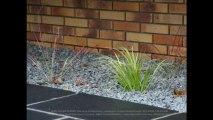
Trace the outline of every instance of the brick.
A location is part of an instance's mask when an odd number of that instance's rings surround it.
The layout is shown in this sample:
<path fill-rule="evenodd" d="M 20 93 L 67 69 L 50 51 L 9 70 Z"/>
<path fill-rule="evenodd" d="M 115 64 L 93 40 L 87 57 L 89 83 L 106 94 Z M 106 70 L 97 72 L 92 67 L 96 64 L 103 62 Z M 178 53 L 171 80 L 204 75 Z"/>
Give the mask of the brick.
<path fill-rule="evenodd" d="M 82 52 L 82 51 L 86 52 L 87 50 L 87 53 L 89 49 L 87 48 L 75 46 L 75 50 L 74 48 L 75 52 Z"/>
<path fill-rule="evenodd" d="M 52 33 L 52 26 L 47 24 L 30 24 L 31 31 L 37 32 L 41 32 L 44 33 L 42 32 L 47 33 Z"/>
<path fill-rule="evenodd" d="M 52 15 L 66 16 L 72 16 L 70 17 L 74 16 L 74 9 L 70 8 L 62 8 L 56 7 L 52 7 Z"/>
<path fill-rule="evenodd" d="M 75 9 L 76 18 L 77 17 L 90 18 L 99 18 L 99 11 L 98 10 L 94 10 L 82 9 Z"/>
<path fill-rule="evenodd" d="M 74 28 L 73 27 L 63 26 L 54 26 L 52 27 L 53 29 L 53 33 L 55 34 L 59 34 L 57 33 L 62 34 L 67 36 L 71 35 L 74 35 Z"/>
<path fill-rule="evenodd" d="M 187 23 L 187 16 L 185 14 L 184 19 L 184 25 L 188 24 Z"/>
<path fill-rule="evenodd" d="M 152 43 L 152 34 L 137 33 L 135 33 L 127 32 L 126 35 L 127 36 L 126 40 L 129 41 L 143 42 Z"/>
<path fill-rule="evenodd" d="M 138 58 L 141 59 L 150 60 L 151 58 L 151 54 L 139 53 L 135 53 L 135 55 L 138 54 Z"/>
<path fill-rule="evenodd" d="M 57 48 L 63 48 L 67 49 L 74 50 L 74 46 L 72 45 L 59 44 L 57 44 Z"/>
<path fill-rule="evenodd" d="M 124 47 L 129 50 L 132 50 L 132 46 L 133 47 L 133 51 L 138 51 L 139 50 L 138 47 L 138 43 L 123 41 L 113 41 L 113 48 L 117 49 L 121 49 L 119 48 Z"/>
<path fill-rule="evenodd" d="M 164 34 L 168 34 L 169 32 L 169 26 L 167 25 L 151 24 L 142 23 L 141 26 L 141 32 L 156 33 Z"/>
<path fill-rule="evenodd" d="M 160 55 L 152 54 L 152 59 L 165 60 L 175 60 L 177 58 L 173 56 Z"/>
<path fill-rule="evenodd" d="M 186 13 L 186 4 L 169 4 L 169 12 L 172 13 Z"/>
<path fill-rule="evenodd" d="M 40 45 L 44 47 L 51 48 L 52 46 L 52 44 L 51 43 L 44 42 L 44 43 Z"/>
<path fill-rule="evenodd" d="M 89 20 L 89 27 L 92 28 L 105 29 L 112 29 L 112 21 L 102 20 Z"/>
<path fill-rule="evenodd" d="M 183 46 L 186 47 L 187 45 L 187 37 L 183 37 Z"/>
<path fill-rule="evenodd" d="M 125 13 L 123 12 L 109 11 L 102 11 L 101 9 L 100 14 L 100 18 L 103 19 L 117 20 L 124 20 L 125 18 Z"/>
<path fill-rule="evenodd" d="M 76 36 L 89 37 L 94 38 L 98 38 L 99 36 L 99 31 L 94 29 L 80 28 L 76 28 L 75 32 L 76 30 Z"/>
<path fill-rule="evenodd" d="M 139 23 L 127 22 L 121 22 L 115 21 L 113 22 L 114 28 L 114 30 L 118 30 L 131 31 L 140 32 L 140 24 Z"/>
<path fill-rule="evenodd" d="M 86 38 L 78 38 L 76 37 L 64 36 L 64 43 L 66 44 L 77 45 L 82 46 L 86 46 Z"/>
<path fill-rule="evenodd" d="M 161 2 L 174 3 L 183 3 L 183 0 L 155 0 L 155 2 Z"/>
<path fill-rule="evenodd" d="M 30 12 L 30 5 L 27 5 L 27 14 L 31 13 Z"/>
<path fill-rule="evenodd" d="M 91 47 L 104 48 L 112 48 L 112 44 L 111 40 L 107 40 L 97 39 L 90 39 L 89 37 L 88 42 L 88 46 Z"/>
<path fill-rule="evenodd" d="M 76 7 L 85 8 L 87 5 L 86 0 L 64 0 L 64 6 L 69 7 Z"/>
<path fill-rule="evenodd" d="M 153 2 L 155 0 L 142 0 L 145 2 Z"/>
<path fill-rule="evenodd" d="M 140 13 L 130 12 L 126 12 L 126 21 L 130 21 L 143 22 L 152 22 L 152 15 L 148 13 Z"/>
<path fill-rule="evenodd" d="M 63 43 L 62 37 L 60 36 L 59 38 L 57 35 L 51 34 L 41 34 L 40 39 L 41 41 L 45 41 L 52 42 L 54 43 L 56 39 L 56 43 Z"/>
<path fill-rule="evenodd" d="M 57 6 L 63 6 L 63 0 L 41 0 L 41 4 L 44 5 Z"/>
<path fill-rule="evenodd" d="M 118 51 L 111 49 L 99 49 L 99 52 L 100 54 L 109 55 L 115 56 L 115 54 L 118 55 L 120 55 Z"/>
<path fill-rule="evenodd" d="M 163 4 L 157 3 L 159 4 L 147 3 L 140 3 L 140 11 L 145 12 L 154 12 L 167 13 L 168 11 L 168 4 Z"/>
<path fill-rule="evenodd" d="M 51 8 L 50 7 L 46 7 L 42 6 L 43 7 L 39 6 L 29 6 L 29 10 L 31 14 L 40 14 L 38 15 L 43 14 L 50 15 L 51 13 Z"/>
<path fill-rule="evenodd" d="M 182 24 L 182 16 L 180 15 L 164 14 L 154 14 L 154 23 L 159 23 L 174 24 Z"/>
<path fill-rule="evenodd" d="M 40 4 L 40 0 L 27 0 L 27 4 L 39 5 Z"/>
<path fill-rule="evenodd" d="M 27 14 L 30 14 L 31 12 L 30 13 L 31 5 L 27 5 L 26 8 L 27 10 Z"/>
<path fill-rule="evenodd" d="M 34 41 L 30 41 L 30 44 L 37 45 L 37 46 L 41 46 L 51 48 L 52 46 L 52 44 L 47 42 L 42 42 L 44 43 Z"/>
<path fill-rule="evenodd" d="M 64 24 L 64 20 L 63 17 L 59 17 L 49 16 L 42 16 L 42 23 L 49 24 L 62 25 Z"/>
<path fill-rule="evenodd" d="M 87 21 L 86 19 L 70 18 L 65 18 L 65 25 L 72 26 L 85 27 L 87 27 L 88 26 Z"/>
<path fill-rule="evenodd" d="M 141 52 L 150 53 L 165 54 L 167 54 L 167 46 L 162 45 L 148 44 L 144 43 L 140 43 L 139 45 L 139 49 Z"/>
<path fill-rule="evenodd" d="M 74 50 L 74 46 L 70 45 L 64 45 L 63 48 Z"/>
<path fill-rule="evenodd" d="M 31 32 L 27 32 L 27 39 L 30 40 L 39 40 L 39 33 Z"/>
<path fill-rule="evenodd" d="M 30 25 L 31 24 L 27 23 L 27 31 L 30 31 Z"/>
<path fill-rule="evenodd" d="M 98 49 L 92 48 L 84 48 L 76 46 L 75 49 L 76 52 L 82 51 L 92 53 L 98 53 Z"/>
<path fill-rule="evenodd" d="M 153 38 L 154 42 L 154 43 L 158 44 L 173 45 L 180 45 L 178 46 L 182 45 L 182 37 L 181 36 L 177 36 L 165 35 L 154 35 L 154 40 Z"/>
<path fill-rule="evenodd" d="M 92 0 L 88 1 L 88 8 L 102 9 L 105 9 L 112 10 L 112 1 L 102 0 Z"/>
<path fill-rule="evenodd" d="M 168 46 L 168 54 L 171 55 L 178 56 L 182 56 L 186 57 L 186 47 L 172 46 Z"/>
<path fill-rule="evenodd" d="M 121 40 L 125 40 L 125 32 L 116 31 L 104 30 L 100 30 L 100 38 L 109 39 Z"/>
<path fill-rule="evenodd" d="M 41 11 L 41 15 L 42 14 L 50 15 L 51 13 L 51 8 L 49 7 L 43 7 Z"/>
<path fill-rule="evenodd" d="M 133 11 L 139 11 L 139 2 L 120 2 L 114 1 L 113 4 L 113 10 L 118 10 Z"/>
<path fill-rule="evenodd" d="M 37 15 L 27 15 L 27 22 L 36 23 L 41 23 L 41 16 Z"/>
<path fill-rule="evenodd" d="M 175 35 L 186 35 L 187 33 L 186 34 L 187 30 L 186 32 L 186 26 L 170 26 L 170 34 Z"/>

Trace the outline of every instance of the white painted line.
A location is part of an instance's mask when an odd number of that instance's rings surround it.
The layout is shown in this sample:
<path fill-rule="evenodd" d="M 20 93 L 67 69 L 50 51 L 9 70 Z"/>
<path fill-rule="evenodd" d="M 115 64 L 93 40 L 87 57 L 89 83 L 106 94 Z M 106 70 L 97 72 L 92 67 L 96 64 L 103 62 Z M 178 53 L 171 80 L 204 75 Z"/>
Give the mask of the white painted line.
<path fill-rule="evenodd" d="M 77 95 L 77 93 L 75 93 L 75 94 L 63 96 L 62 97 L 52 98 L 48 100 L 41 101 L 33 103 L 27 104 L 27 107 L 33 105 L 46 102 L 55 100 L 68 97 L 75 95 Z"/>
<path fill-rule="evenodd" d="M 174 113 L 170 114 L 160 117 L 152 119 L 150 120 L 157 120 L 168 117 L 179 114 L 182 114 L 178 112 L 179 113 Z"/>
<path fill-rule="evenodd" d="M 77 120 L 83 120 L 85 119 L 75 118 L 77 117 L 68 116 L 61 114 L 49 112 L 36 109 L 31 108 L 27 108 L 27 110 L 29 110 L 38 112 L 50 115 L 61 116 L 62 118 L 60 119 L 60 118 L 56 120 L 61 120 L 63 118 L 63 119 L 68 118 L 74 119 Z"/>
<path fill-rule="evenodd" d="M 67 116 L 55 119 L 53 120 L 63 120 L 71 117 L 65 117 Z M 71 119 L 78 120 L 85 120 L 83 119 L 77 118 L 73 118 Z"/>
<path fill-rule="evenodd" d="M 66 117 L 63 117 L 55 119 L 53 120 L 61 120 L 69 118 L 70 117 L 64 116 Z"/>

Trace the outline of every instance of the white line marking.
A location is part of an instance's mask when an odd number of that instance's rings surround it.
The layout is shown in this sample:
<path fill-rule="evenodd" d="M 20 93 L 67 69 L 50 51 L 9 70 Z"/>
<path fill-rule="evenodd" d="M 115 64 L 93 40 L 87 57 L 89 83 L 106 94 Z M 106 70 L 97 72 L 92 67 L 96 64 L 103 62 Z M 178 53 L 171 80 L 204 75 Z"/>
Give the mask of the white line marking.
<path fill-rule="evenodd" d="M 180 114 L 182 113 L 173 113 L 171 114 L 170 114 L 160 117 L 152 119 L 150 120 L 158 120 L 162 118 L 164 118 L 175 115 Z"/>
<path fill-rule="evenodd" d="M 41 101 L 29 104 L 27 104 L 27 107 L 33 105 L 46 102 L 55 100 L 63 98 L 68 97 L 75 95 L 77 95 L 77 93 L 75 93 L 75 94 L 63 96 L 62 97 L 52 98 L 48 100 Z"/>
<path fill-rule="evenodd" d="M 66 116 L 64 117 L 63 117 L 55 119 L 53 120 L 62 120 L 68 118 L 70 118 Z"/>
<path fill-rule="evenodd" d="M 67 118 L 71 118 L 77 120 L 83 120 L 85 119 L 75 118 L 77 117 L 68 116 L 61 114 L 49 112 L 36 109 L 31 108 L 27 108 L 27 110 L 35 111 L 38 112 L 50 115 L 61 116 L 62 118 L 55 119 L 57 120 L 61 120 L 63 118 L 63 119 Z"/>
<path fill-rule="evenodd" d="M 69 118 L 65 116 L 60 118 L 54 119 L 55 120 L 62 120 L 67 118 Z"/>

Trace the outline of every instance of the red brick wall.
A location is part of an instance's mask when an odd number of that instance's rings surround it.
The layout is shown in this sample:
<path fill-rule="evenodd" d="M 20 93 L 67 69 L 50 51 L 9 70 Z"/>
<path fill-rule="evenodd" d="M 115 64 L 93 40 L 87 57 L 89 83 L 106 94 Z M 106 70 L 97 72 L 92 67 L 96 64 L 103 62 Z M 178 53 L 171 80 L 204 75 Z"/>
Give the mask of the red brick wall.
<path fill-rule="evenodd" d="M 180 56 L 186 57 L 186 18 L 186 0 L 124 0 L 120 1 L 116 0 L 27 0 L 27 40 L 35 43 L 35 35 L 39 39 L 46 40 L 46 46 L 51 47 L 52 42 L 58 31 L 57 32 L 58 27 L 63 36 L 64 43 L 66 48 L 77 49 L 81 46 L 94 47 L 96 51 L 104 54 L 111 53 L 107 49 L 123 47 L 127 47 L 129 49 L 133 46 L 134 51 L 140 53 L 141 58 L 152 59 L 175 59 L 175 57 Z M 177 54 L 176 49 L 180 50 Z M 41 31 L 41 36 L 39 32 L 39 31 Z M 40 27 L 37 25 L 40 24 Z"/>

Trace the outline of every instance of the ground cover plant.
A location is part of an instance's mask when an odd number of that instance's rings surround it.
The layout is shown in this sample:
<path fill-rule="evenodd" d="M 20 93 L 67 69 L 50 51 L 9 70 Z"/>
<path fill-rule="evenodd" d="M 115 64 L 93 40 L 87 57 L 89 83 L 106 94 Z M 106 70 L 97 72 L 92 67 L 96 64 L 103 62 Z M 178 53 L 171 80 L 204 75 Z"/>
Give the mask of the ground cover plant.
<path fill-rule="evenodd" d="M 112 57 L 104 56 L 97 59 L 101 60 L 104 59 L 108 59 L 109 63 L 104 65 L 107 66 L 112 65 L 113 70 L 112 70 L 115 75 L 115 79 L 117 80 L 118 84 L 120 84 L 125 90 L 129 91 L 134 90 L 139 91 L 143 91 L 152 86 L 154 86 L 155 80 L 154 76 L 158 70 L 162 69 L 162 66 L 168 65 L 165 62 L 165 60 L 162 61 L 156 65 L 155 66 L 151 65 L 144 69 L 143 68 L 143 60 L 141 60 L 138 58 L 138 54 L 134 54 L 133 49 L 133 47 L 131 52 L 129 52 L 129 50 L 123 47 L 124 48 L 120 48 L 121 51 L 117 50 L 117 51 L 121 56 L 119 57 L 118 54 L 115 53 L 115 55 L 116 59 L 110 58 Z M 120 58 L 121 57 L 122 55 L 122 58 Z M 123 61 L 122 59 L 123 57 Z"/>

